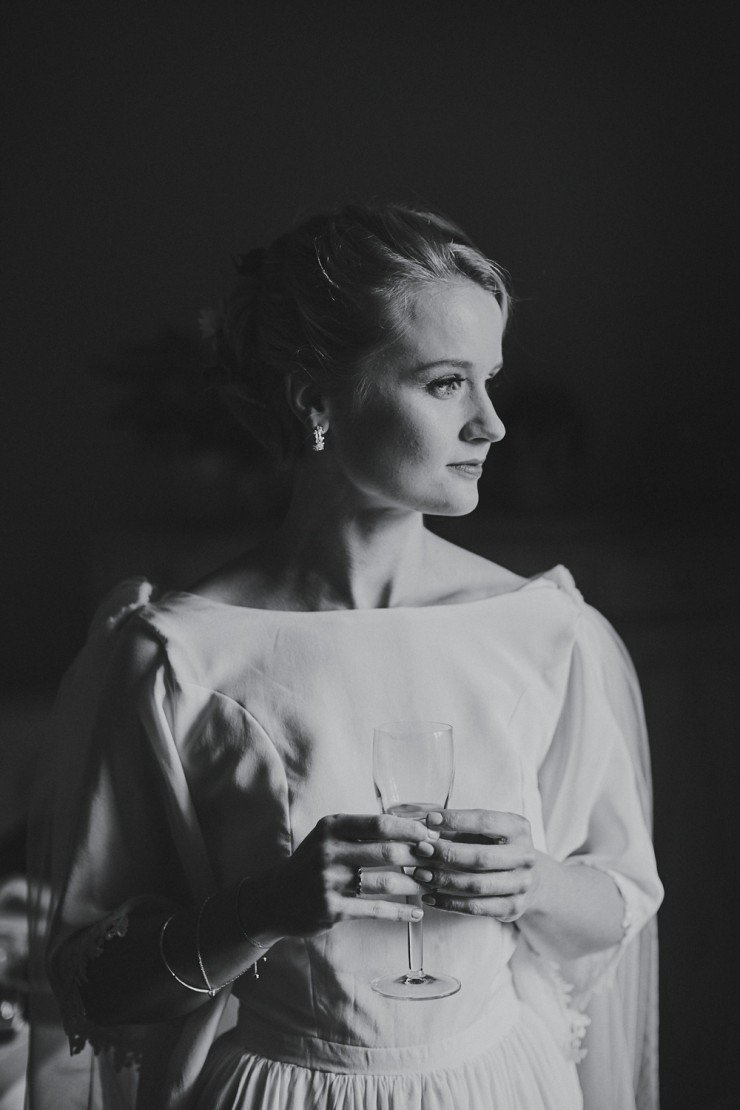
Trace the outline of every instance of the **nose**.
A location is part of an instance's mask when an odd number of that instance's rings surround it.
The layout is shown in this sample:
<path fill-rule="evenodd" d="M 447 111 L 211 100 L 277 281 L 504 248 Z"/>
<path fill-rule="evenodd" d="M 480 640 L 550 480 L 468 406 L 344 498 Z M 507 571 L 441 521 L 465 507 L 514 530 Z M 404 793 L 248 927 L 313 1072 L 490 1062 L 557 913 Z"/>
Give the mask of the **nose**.
<path fill-rule="evenodd" d="M 496 410 L 487 392 L 484 389 L 462 431 L 462 438 L 469 442 L 473 442 L 483 440 L 495 443 L 503 439 L 505 434 L 505 427 Z"/>

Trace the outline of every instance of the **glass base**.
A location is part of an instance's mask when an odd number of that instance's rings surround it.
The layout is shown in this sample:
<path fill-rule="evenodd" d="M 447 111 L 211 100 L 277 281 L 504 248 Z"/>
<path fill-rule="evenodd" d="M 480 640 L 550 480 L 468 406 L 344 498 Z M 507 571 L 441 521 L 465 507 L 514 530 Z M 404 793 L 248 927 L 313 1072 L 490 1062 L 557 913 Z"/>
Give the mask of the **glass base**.
<path fill-rule="evenodd" d="M 461 987 L 460 981 L 453 977 L 444 975 L 436 976 L 424 973 L 415 976 L 408 972 L 398 976 L 386 976 L 377 978 L 371 981 L 371 988 L 383 996 L 403 1000 L 422 1000 L 446 997 L 457 993 Z"/>

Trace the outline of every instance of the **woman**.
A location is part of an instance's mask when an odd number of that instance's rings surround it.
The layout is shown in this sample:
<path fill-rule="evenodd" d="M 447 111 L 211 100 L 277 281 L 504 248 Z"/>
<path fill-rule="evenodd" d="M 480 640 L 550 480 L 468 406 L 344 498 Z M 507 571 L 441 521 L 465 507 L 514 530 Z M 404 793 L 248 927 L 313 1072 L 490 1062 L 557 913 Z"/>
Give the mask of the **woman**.
<path fill-rule="evenodd" d="M 654 1102 L 653 933 L 645 930 L 662 897 L 648 832 L 649 786 L 639 694 L 629 661 L 613 631 L 582 599 L 562 567 L 529 581 L 426 532 L 422 514 L 462 515 L 475 509 L 482 464 L 505 430 L 489 395 L 501 366 L 508 297 L 502 273 L 451 222 L 425 211 L 390 205 L 355 207 L 314 219 L 240 261 L 240 280 L 221 317 L 210 321 L 227 399 L 246 428 L 294 475 L 291 504 L 274 537 L 190 590 L 156 597 L 147 583 L 125 584 L 102 613 L 59 701 L 55 731 L 56 822 L 47 874 L 46 961 L 74 1051 L 89 1041 L 100 1053 L 89 1105 L 120 1105 L 138 1083 L 138 1106 L 215 1108 L 514 1107 L 572 1110 L 582 1105 L 621 1110 Z M 456 778 L 448 810 L 419 820 L 379 814 L 373 791 L 370 748 L 373 726 L 390 719 L 435 719 L 455 725 Z M 459 994 L 413 1006 L 374 993 L 370 980 L 402 963 L 403 928 L 421 912 L 400 896 L 422 894 L 428 959 L 463 983 Z M 139 1056 L 139 1078 L 110 1066 Z"/>

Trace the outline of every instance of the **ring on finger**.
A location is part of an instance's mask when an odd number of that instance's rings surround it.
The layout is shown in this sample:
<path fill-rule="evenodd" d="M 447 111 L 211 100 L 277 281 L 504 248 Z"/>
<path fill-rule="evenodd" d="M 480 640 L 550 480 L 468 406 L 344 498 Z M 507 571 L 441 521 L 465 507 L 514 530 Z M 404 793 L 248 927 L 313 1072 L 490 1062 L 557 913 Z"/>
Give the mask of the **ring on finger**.
<path fill-rule="evenodd" d="M 361 867 L 356 868 L 352 890 L 355 897 L 361 897 L 363 892 L 363 868 Z"/>

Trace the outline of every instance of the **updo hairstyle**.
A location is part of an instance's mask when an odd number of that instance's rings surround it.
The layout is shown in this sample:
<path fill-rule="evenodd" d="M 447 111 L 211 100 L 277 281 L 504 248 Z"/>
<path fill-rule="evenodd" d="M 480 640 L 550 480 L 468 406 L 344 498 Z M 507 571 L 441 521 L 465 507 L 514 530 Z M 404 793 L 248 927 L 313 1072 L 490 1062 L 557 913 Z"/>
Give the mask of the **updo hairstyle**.
<path fill-rule="evenodd" d="M 213 347 L 217 389 L 232 412 L 279 465 L 289 465 L 310 441 L 310 432 L 294 414 L 285 395 L 288 375 L 300 370 L 330 396 L 345 397 L 350 406 L 360 405 L 366 385 L 359 366 L 367 357 L 391 345 L 403 333 L 409 298 L 425 285 L 467 277 L 496 297 L 506 322 L 510 303 L 504 272 L 478 250 L 460 228 L 439 214 L 400 204 L 353 204 L 334 212 L 314 216 L 274 241 L 271 246 L 235 258 L 238 276 L 234 288 L 218 312 L 206 314 L 204 330 Z"/>

